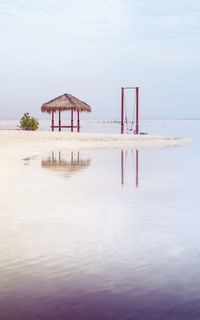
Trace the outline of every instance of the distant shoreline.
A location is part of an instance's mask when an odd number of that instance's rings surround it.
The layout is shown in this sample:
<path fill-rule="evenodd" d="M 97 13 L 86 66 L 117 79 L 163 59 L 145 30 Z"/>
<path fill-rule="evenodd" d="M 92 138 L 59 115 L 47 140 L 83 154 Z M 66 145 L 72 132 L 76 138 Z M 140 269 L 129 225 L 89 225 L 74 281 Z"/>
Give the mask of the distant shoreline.
<path fill-rule="evenodd" d="M 200 119 L 200 118 L 140 118 L 140 121 L 175 121 L 193 121 L 199 121 Z M 84 119 L 83 117 L 82 121 L 93 122 L 105 122 L 112 123 L 114 122 L 119 123 L 122 121 L 119 119 Z M 6 118 L 4 119 L 0 119 L 0 123 L 2 121 L 15 121 L 19 122 L 19 119 L 13 119 L 15 118 L 9 119 L 11 118 Z M 51 120 L 50 117 L 44 118 L 40 118 L 36 116 L 37 119 L 39 119 L 39 121 L 49 121 Z"/>

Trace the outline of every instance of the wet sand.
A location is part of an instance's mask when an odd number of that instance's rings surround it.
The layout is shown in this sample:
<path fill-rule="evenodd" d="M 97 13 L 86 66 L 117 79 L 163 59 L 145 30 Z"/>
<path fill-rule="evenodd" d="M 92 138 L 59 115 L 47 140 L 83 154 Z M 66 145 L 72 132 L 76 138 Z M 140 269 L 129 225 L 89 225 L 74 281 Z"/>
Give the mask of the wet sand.
<path fill-rule="evenodd" d="M 1 188 L 0 216 L 1 220 L 0 233 L 1 237 L 0 248 L 1 255 L 0 270 L 0 300 L 1 318 L 5 320 L 66 319 L 74 320 L 107 319 L 167 320 L 172 318 L 178 320 L 199 319 L 200 309 L 198 303 L 200 299 L 199 258 L 199 167 L 199 143 L 179 148 L 173 148 L 193 141 L 185 139 L 155 136 L 134 136 L 79 134 L 42 132 L 0 131 L 0 166 Z"/>
<path fill-rule="evenodd" d="M 104 149 L 131 149 L 154 148 L 158 148 L 180 146 L 194 142 L 192 139 L 177 137 L 154 135 L 141 135 L 123 134 L 125 135 L 117 134 L 87 133 L 75 133 L 39 131 L 34 132 L 18 130 L 0 130 L 0 146 L 1 150 L 0 167 L 0 177 L 16 174 L 18 169 L 23 168 L 21 161 L 24 158 L 38 155 L 45 151 L 58 150 L 93 150 Z"/>

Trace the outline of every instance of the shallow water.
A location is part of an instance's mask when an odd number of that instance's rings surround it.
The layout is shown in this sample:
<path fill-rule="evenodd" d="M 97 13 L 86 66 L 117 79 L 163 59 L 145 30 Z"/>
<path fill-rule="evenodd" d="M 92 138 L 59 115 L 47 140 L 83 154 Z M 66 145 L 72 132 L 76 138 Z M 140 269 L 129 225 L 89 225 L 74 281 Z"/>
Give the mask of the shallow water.
<path fill-rule="evenodd" d="M 200 138 L 199 130 L 200 124 L 200 120 L 182 120 L 170 119 L 172 120 L 164 119 L 160 120 L 152 119 L 147 119 L 145 120 L 140 120 L 140 132 L 145 132 L 149 134 L 155 134 L 179 136 L 196 139 L 197 137 Z M 86 120 L 81 120 L 81 125 L 80 132 L 91 132 L 114 133 L 121 133 L 120 121 Z M 19 120 L 0 120 L 0 130 L 5 129 L 9 129 L 11 130 L 16 129 L 19 124 Z M 48 120 L 41 119 L 39 121 L 40 125 L 39 130 L 44 131 L 50 131 L 51 129 L 50 127 L 51 123 L 50 119 Z M 125 133 L 129 132 L 127 130 L 127 126 L 125 123 Z M 71 123 L 67 122 L 62 124 L 69 125 Z M 129 122 L 128 127 L 130 130 L 131 125 Z M 65 131 L 69 131 L 69 129 L 62 129 Z"/>
<path fill-rule="evenodd" d="M 199 167 L 200 145 L 197 143 L 189 146 L 150 150 L 123 150 L 68 153 L 65 149 L 57 153 L 53 150 L 39 157 L 22 159 L 25 170 L 10 178 L 0 186 L 1 197 L 0 208 L 0 250 L 1 254 L 0 269 L 0 320 L 37 319 L 123 319 L 146 319 L 151 320 L 164 319 L 200 319 L 200 239 L 199 226 L 200 222 L 199 187 L 200 176 Z M 190 133 L 189 137 L 198 137 L 198 122 L 170 126 L 171 131 L 181 135 L 189 129 Z M 166 130 L 161 122 L 159 131 Z M 6 200 L 9 192 L 10 202 Z"/>

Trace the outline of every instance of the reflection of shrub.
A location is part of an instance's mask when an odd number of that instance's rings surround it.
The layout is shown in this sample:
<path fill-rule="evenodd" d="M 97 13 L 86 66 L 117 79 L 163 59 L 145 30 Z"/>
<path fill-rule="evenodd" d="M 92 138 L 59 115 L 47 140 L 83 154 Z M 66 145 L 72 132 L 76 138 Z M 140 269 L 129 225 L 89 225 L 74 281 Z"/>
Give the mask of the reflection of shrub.
<path fill-rule="evenodd" d="M 39 124 L 38 120 L 33 117 L 31 117 L 30 118 L 29 113 L 25 113 L 23 117 L 21 118 L 20 123 L 20 128 L 26 130 L 33 130 L 33 131 L 38 129 L 39 128 Z"/>

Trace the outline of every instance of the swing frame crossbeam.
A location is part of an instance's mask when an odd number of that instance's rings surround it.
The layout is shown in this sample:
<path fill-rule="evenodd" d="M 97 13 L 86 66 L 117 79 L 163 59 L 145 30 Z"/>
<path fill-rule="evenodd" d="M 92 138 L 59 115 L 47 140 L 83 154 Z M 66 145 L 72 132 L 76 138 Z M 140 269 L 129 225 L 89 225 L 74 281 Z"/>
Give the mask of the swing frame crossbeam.
<path fill-rule="evenodd" d="M 129 89 L 135 90 L 136 98 L 136 127 L 134 132 L 135 134 L 139 134 L 139 87 L 121 87 L 121 134 L 124 134 L 124 90 Z"/>

